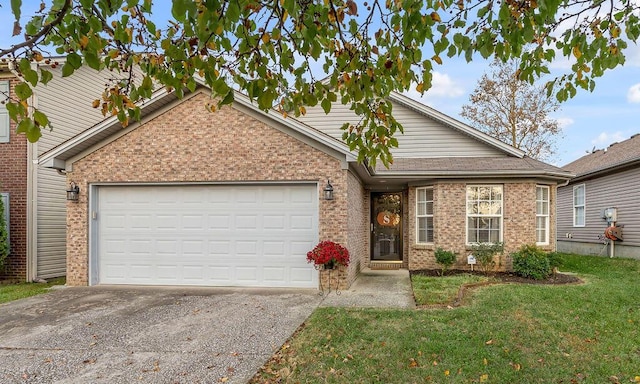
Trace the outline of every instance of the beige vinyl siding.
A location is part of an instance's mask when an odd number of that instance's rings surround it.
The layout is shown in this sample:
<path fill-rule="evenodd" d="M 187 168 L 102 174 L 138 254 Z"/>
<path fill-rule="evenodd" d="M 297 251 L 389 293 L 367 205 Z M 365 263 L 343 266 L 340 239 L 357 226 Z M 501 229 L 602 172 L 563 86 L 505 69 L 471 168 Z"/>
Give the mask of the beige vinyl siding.
<path fill-rule="evenodd" d="M 399 146 L 391 151 L 396 158 L 427 158 L 450 157 L 486 157 L 505 156 L 504 152 L 478 141 L 463 133 L 397 103 L 393 103 L 393 112 L 395 117 L 402 125 L 404 129 L 404 134 L 398 132 L 395 136 L 398 140 Z M 342 130 L 340 129 L 344 122 L 356 123 L 360 119 L 346 106 L 334 103 L 328 117 L 320 106 L 308 108 L 305 116 L 298 118 L 303 122 L 337 139 L 342 140 Z"/>
<path fill-rule="evenodd" d="M 66 270 L 66 178 L 52 169 L 38 169 L 37 226 L 37 252 L 36 275 L 42 278 L 49 278 L 64 275 Z"/>
<path fill-rule="evenodd" d="M 52 126 L 52 131 L 44 131 L 38 145 L 38 156 L 104 119 L 100 108 L 92 108 L 92 101 L 100 98 L 108 78 L 115 77 L 119 74 L 108 71 L 98 72 L 87 67 L 83 67 L 75 72 L 71 77 L 61 78 L 61 65 L 54 69 L 50 69 L 55 77 L 45 86 L 38 86 L 36 90 L 37 104 L 39 109 L 47 114 Z"/>
<path fill-rule="evenodd" d="M 45 86 L 39 86 L 35 89 L 37 107 L 49 117 L 53 130 L 44 130 L 41 138 L 35 147 L 37 156 L 53 148 L 104 119 L 100 109 L 92 108 L 92 101 L 101 97 L 107 79 L 119 75 L 108 71 L 98 72 L 87 67 L 82 67 L 69 77 L 61 78 L 61 65 L 54 69 L 48 68 L 55 77 Z M 52 169 L 37 167 L 37 186 L 35 206 L 35 219 L 37 223 L 36 245 L 35 250 L 36 267 L 35 276 L 43 278 L 48 278 L 65 275 L 66 269 L 66 177 Z"/>
<path fill-rule="evenodd" d="M 580 181 L 558 189 L 558 225 L 558 240 L 565 241 L 596 243 L 600 242 L 597 236 L 602 235 L 607 225 L 606 221 L 602 218 L 602 211 L 609 207 L 617 207 L 617 225 L 624 225 L 623 232 L 624 241 L 620 243 L 625 246 L 640 246 L 640 167 L 631 169 L 590 180 Z M 573 227 L 573 187 L 580 184 L 585 184 L 585 227 Z M 572 239 L 565 238 L 567 233 L 571 233 Z"/>

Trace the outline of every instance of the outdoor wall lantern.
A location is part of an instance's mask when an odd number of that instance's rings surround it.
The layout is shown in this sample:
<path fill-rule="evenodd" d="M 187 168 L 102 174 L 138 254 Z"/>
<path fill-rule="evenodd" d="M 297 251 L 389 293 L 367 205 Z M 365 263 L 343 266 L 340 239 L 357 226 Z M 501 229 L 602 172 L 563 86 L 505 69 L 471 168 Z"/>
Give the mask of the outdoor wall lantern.
<path fill-rule="evenodd" d="M 327 183 L 323 190 L 324 192 L 324 199 L 327 200 L 332 200 L 334 199 L 333 192 L 334 190 L 331 184 L 330 185 L 330 180 L 327 180 Z"/>
<path fill-rule="evenodd" d="M 79 186 L 77 186 L 73 180 L 70 184 L 69 189 L 66 191 L 67 195 L 67 200 L 77 202 L 79 198 L 79 193 L 80 191 Z"/>

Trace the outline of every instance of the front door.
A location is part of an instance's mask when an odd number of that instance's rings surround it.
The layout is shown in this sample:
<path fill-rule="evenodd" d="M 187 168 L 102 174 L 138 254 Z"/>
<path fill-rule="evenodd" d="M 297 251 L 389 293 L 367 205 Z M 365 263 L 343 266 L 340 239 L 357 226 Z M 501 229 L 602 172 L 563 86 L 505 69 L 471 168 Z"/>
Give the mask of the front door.
<path fill-rule="evenodd" d="M 402 193 L 398 192 L 390 193 L 387 192 L 383 193 L 371 193 L 372 211 L 372 252 L 371 259 L 375 261 L 402 261 Z"/>

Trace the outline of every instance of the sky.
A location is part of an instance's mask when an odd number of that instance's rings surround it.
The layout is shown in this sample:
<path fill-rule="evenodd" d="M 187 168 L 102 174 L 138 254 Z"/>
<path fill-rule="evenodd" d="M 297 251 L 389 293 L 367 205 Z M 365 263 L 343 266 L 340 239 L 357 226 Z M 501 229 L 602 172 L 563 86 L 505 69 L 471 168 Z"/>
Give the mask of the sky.
<path fill-rule="evenodd" d="M 626 140 L 632 135 L 640 132 L 640 47 L 631 43 L 627 52 L 627 61 L 623 67 L 619 67 L 597 79 L 594 92 L 579 90 L 575 97 L 561 104 L 560 110 L 552 115 L 561 124 L 562 132 L 557 141 L 557 153 L 546 161 L 557 166 L 563 166 L 585 155 L 594 149 L 603 149 L 615 142 Z M 488 69 L 489 61 L 478 59 L 468 64 L 463 58 L 444 59 L 443 65 L 434 67 L 433 87 L 421 97 L 416 91 L 407 95 L 452 117 L 468 123 L 460 115 L 463 105 L 469 104 L 469 97 L 477 85 L 480 78 Z M 8 1 L 0 0 L 0 48 L 8 47 L 10 39 L 13 20 Z M 559 76 L 570 71 L 570 64 L 565 60 L 559 60 L 551 66 L 552 76 Z M 26 21 L 25 16 L 32 14 L 28 8 L 39 6 L 39 1 L 27 1 L 23 10 L 23 26 Z M 156 19 L 168 18 L 168 3 L 161 2 L 162 14 L 154 14 Z"/>

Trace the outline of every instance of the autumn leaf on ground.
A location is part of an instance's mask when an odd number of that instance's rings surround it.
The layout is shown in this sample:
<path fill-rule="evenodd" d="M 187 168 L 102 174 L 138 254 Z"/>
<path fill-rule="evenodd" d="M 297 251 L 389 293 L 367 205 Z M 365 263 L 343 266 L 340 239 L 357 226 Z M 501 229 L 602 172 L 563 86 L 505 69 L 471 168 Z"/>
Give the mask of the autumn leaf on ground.
<path fill-rule="evenodd" d="M 521 365 L 517 363 L 510 362 L 509 365 L 513 367 L 515 369 L 513 370 L 519 371 L 521 369 Z"/>
<path fill-rule="evenodd" d="M 418 363 L 417 362 L 414 358 L 410 358 L 409 368 L 413 368 L 418 367 Z"/>
<path fill-rule="evenodd" d="M 488 380 L 488 376 L 489 378 L 488 374 L 484 374 L 480 376 L 480 382 L 487 382 Z"/>
<path fill-rule="evenodd" d="M 487 341 L 484 343 L 487 345 L 492 345 L 494 341 L 492 340 L 494 339 L 491 339 Z"/>

